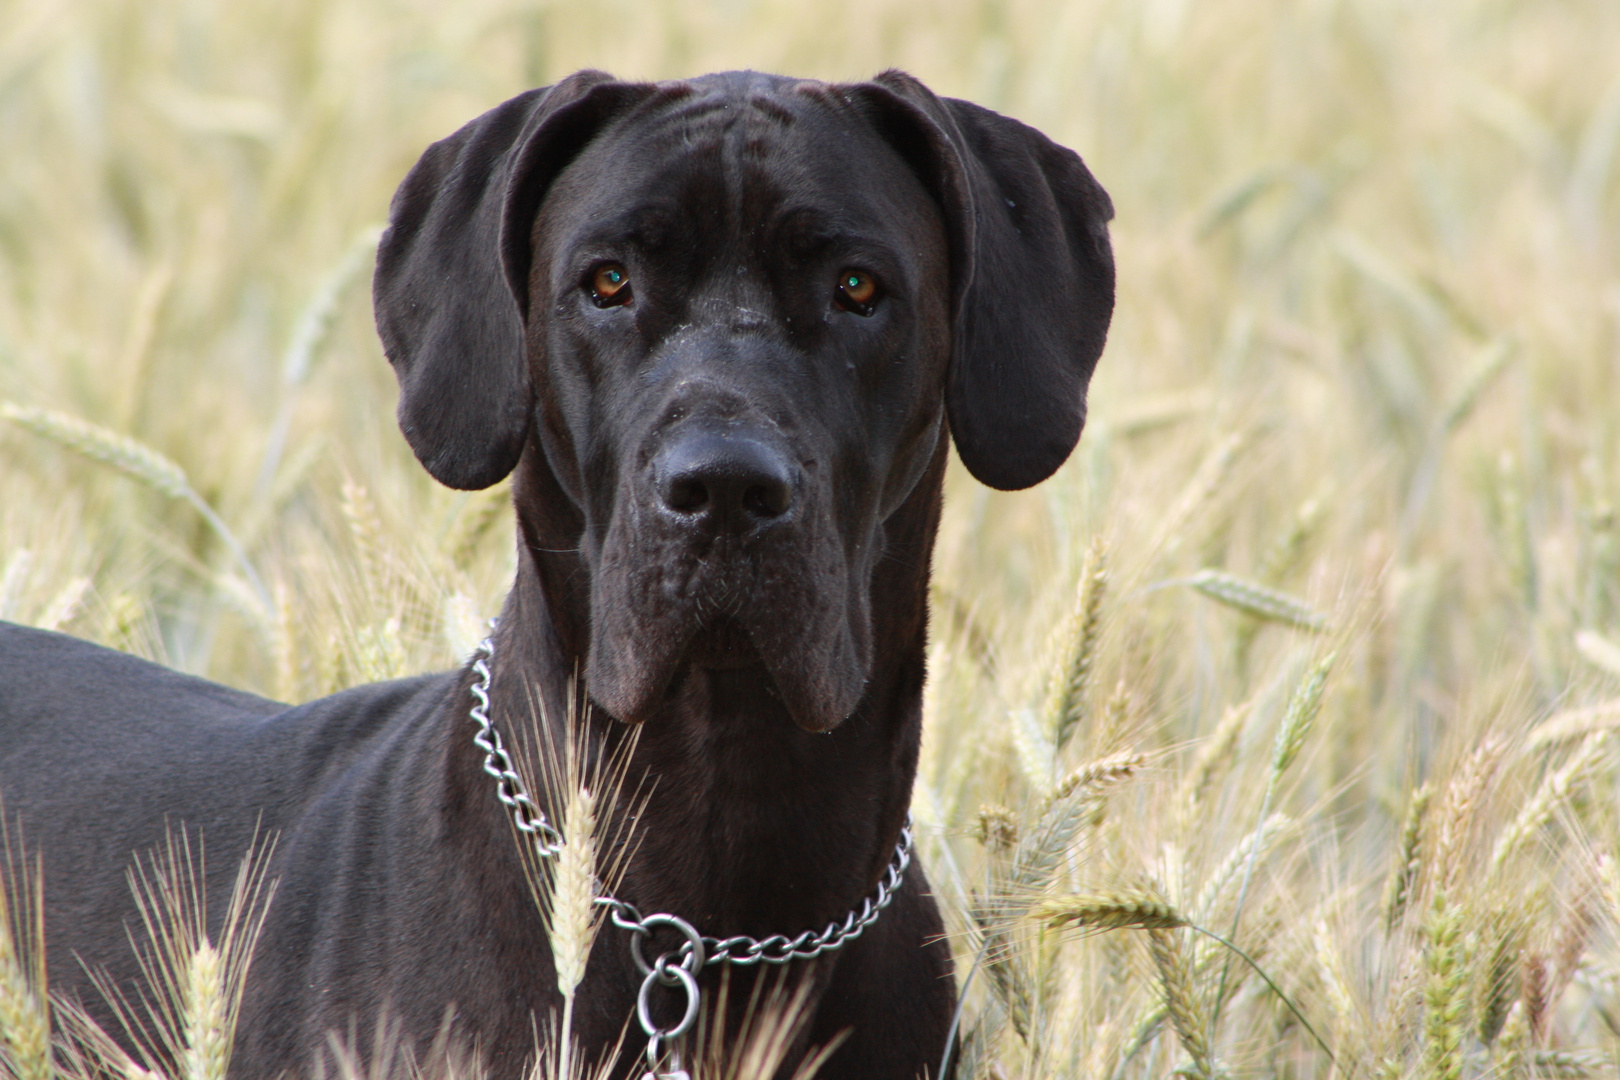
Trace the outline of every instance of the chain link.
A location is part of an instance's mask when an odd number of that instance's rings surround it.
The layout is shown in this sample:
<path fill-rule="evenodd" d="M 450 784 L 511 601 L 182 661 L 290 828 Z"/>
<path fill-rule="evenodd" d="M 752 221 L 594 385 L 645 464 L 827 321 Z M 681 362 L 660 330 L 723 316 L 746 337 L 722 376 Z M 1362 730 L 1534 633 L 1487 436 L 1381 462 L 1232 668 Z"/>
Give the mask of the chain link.
<path fill-rule="evenodd" d="M 552 858 L 566 845 L 564 839 L 526 792 L 502 740 L 489 715 L 491 676 L 490 664 L 494 655 L 493 639 L 489 636 L 480 643 L 473 669 L 480 679 L 469 688 L 476 701 L 468 715 L 480 728 L 473 741 L 485 752 L 484 771 L 497 781 L 497 797 L 507 807 L 516 828 L 531 839 L 540 858 Z"/>
<path fill-rule="evenodd" d="M 741 934 L 723 939 L 700 935 L 688 922 L 664 912 L 643 917 L 634 905 L 607 894 L 596 898 L 595 904 L 608 908 L 613 924 L 631 933 L 631 956 L 644 977 L 637 1005 L 638 1019 L 648 1037 L 648 1075 L 654 1075 L 663 1045 L 679 1039 L 691 1024 L 700 1000 L 695 975 L 704 966 L 726 963 L 745 967 L 760 964 L 781 965 L 797 959 L 808 960 L 836 950 L 856 939 L 880 916 L 902 884 L 914 850 L 913 820 L 909 810 L 897 846 L 873 894 L 863 899 L 861 907 L 818 931 L 806 930 L 792 938 L 779 934 L 760 939 Z M 484 771 L 497 781 L 497 798 L 508 808 L 515 827 L 530 838 L 540 858 L 554 858 L 566 844 L 564 838 L 527 793 L 489 713 L 494 649 L 492 636 L 481 641 L 472 668 L 479 678 L 469 689 L 476 701 L 468 713 L 479 729 L 473 740 L 485 753 Z M 671 1029 L 659 1029 L 650 1017 L 648 995 L 654 982 L 684 990 L 688 1001 L 682 1020 Z M 648 963 L 642 945 L 662 925 L 678 929 L 688 940 Z M 679 1075 L 678 1057 L 674 1069 L 669 1075 Z"/>
<path fill-rule="evenodd" d="M 807 930 L 794 937 L 775 935 L 762 939 L 739 935 L 722 939 L 706 936 L 700 939 L 706 965 L 729 963 L 739 966 L 752 966 L 759 963 L 778 965 L 797 959 L 811 959 L 838 949 L 859 937 L 891 902 L 902 883 L 914 850 L 913 823 L 910 814 L 890 862 L 874 893 L 863 900 L 860 910 L 851 910 L 841 922 L 831 922 L 819 932 Z M 642 917 L 635 906 L 612 896 L 597 897 L 596 904 L 609 908 L 613 924 L 640 937 L 673 917 L 662 914 Z M 676 952 L 683 963 L 694 948 L 694 944 L 687 940 Z M 641 955 L 638 941 L 636 955 Z"/>

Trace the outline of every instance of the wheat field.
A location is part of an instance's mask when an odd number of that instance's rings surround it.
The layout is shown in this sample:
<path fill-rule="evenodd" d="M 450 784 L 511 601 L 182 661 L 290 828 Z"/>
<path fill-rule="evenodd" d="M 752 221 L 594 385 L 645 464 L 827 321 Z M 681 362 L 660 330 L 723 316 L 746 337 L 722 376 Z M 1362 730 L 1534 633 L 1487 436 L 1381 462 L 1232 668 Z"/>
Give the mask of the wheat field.
<path fill-rule="evenodd" d="M 914 811 L 966 986 L 959 1076 L 1014 1078 L 1612 1076 L 1620 1065 L 1620 754 L 1620 264 L 1620 6 L 1609 0 L 1073 0 L 546 2 L 0 0 L 0 618 L 59 629 L 281 700 L 305 700 L 354 683 L 452 666 L 467 656 L 515 570 L 507 488 L 455 494 L 427 478 L 394 427 L 395 387 L 369 318 L 369 259 L 394 186 L 425 145 L 511 94 L 587 66 L 650 79 L 745 67 L 854 80 L 891 66 L 1035 125 L 1078 151 L 1114 198 L 1120 300 L 1079 450 L 1050 482 L 1021 494 L 990 493 L 953 464 L 936 564 L 927 731 Z M 13 860 L 0 928 L 0 1074 L 37 1080 L 95 1072 L 94 1054 L 45 1048 L 25 864 Z M 173 1054 L 200 1080 L 224 1072 L 217 1028 Z"/>

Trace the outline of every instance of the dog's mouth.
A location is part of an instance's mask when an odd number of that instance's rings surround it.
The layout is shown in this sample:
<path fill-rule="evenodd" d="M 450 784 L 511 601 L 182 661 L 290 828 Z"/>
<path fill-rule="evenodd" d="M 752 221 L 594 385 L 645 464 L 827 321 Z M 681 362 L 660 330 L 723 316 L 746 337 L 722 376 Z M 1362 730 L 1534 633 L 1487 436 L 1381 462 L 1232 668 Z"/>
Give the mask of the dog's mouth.
<path fill-rule="evenodd" d="M 865 688 L 869 661 L 869 632 L 865 607 L 838 574 L 826 572 L 834 560 L 812 545 L 791 545 L 741 571 L 734 565 L 724 568 L 724 590 L 717 579 L 695 580 L 683 559 L 626 558 L 596 582 L 587 680 L 592 699 L 609 714 L 632 724 L 651 720 L 671 705 L 670 694 L 687 683 L 686 675 L 709 672 L 739 674 L 782 708 L 784 720 L 810 732 L 829 732 L 853 712 Z"/>
<path fill-rule="evenodd" d="M 763 667 L 763 661 L 746 627 L 738 620 L 729 616 L 720 616 L 712 620 L 695 634 L 685 650 L 683 662 L 695 668 L 731 671 L 754 667 Z"/>

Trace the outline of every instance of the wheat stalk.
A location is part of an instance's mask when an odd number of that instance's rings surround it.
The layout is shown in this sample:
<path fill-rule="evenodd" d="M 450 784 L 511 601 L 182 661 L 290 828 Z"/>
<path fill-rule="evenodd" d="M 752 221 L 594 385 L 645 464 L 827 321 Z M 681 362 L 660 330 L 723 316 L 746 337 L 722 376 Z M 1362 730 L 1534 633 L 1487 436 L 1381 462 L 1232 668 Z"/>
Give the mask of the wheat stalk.
<path fill-rule="evenodd" d="M 360 230 L 336 266 L 320 281 L 299 315 L 282 358 L 281 371 L 281 400 L 275 417 L 270 426 L 253 491 L 255 501 L 265 501 L 269 496 L 281 464 L 297 403 L 296 391 L 306 382 L 337 319 L 341 301 L 351 285 L 370 265 L 382 231 L 382 226 L 371 225 Z"/>
<path fill-rule="evenodd" d="M 1019 836 L 1019 818 L 1007 807 L 994 804 L 980 806 L 976 819 L 975 838 L 992 853 L 999 854 L 1010 850 L 1017 844 Z"/>
<path fill-rule="evenodd" d="M 147 944 L 137 948 L 137 961 L 147 989 L 139 991 L 140 1010 L 105 971 L 91 972 L 91 981 L 100 990 L 142 1062 L 137 1066 L 85 1016 L 77 1016 L 68 1027 L 79 1048 L 107 1069 L 131 1077 L 131 1068 L 161 1075 L 172 1061 L 179 1069 L 177 1080 L 226 1080 L 241 1001 L 256 944 L 276 888 L 266 875 L 275 841 L 254 835 L 238 869 L 216 944 L 208 932 L 206 870 L 200 848 L 194 853 L 184 826 L 177 835 L 169 832 L 162 847 L 135 863 L 128 876 Z"/>
<path fill-rule="evenodd" d="M 1227 707 L 1213 732 L 1200 744 L 1181 787 L 1181 799 L 1185 812 L 1189 818 L 1201 805 L 1217 774 L 1226 768 L 1234 758 L 1250 709 L 1246 706 Z"/>
<path fill-rule="evenodd" d="M 1576 787 L 1583 782 L 1606 752 L 1608 744 L 1608 732 L 1598 731 L 1588 735 L 1577 750 L 1563 766 L 1547 774 L 1531 797 L 1499 835 L 1490 860 L 1489 871 L 1493 876 L 1500 873 L 1508 861 L 1525 846 L 1567 801 Z"/>
<path fill-rule="evenodd" d="M 14 856 L 3 806 L 0 802 L 0 1074 L 19 1080 L 52 1080 L 55 1075 L 51 1045 L 51 1019 L 46 990 L 41 869 L 37 861 L 31 869 L 20 852 Z"/>
<path fill-rule="evenodd" d="M 1560 1001 L 1575 977 L 1592 934 L 1598 924 L 1593 894 L 1599 891 L 1599 884 L 1589 878 L 1570 898 L 1554 944 L 1553 962 L 1548 992 L 1549 1000 L 1555 1004 Z"/>
<path fill-rule="evenodd" d="M 43 630 L 58 630 L 70 623 L 82 610 L 84 598 L 90 591 L 91 579 L 87 577 L 75 577 L 65 583 L 48 604 L 34 625 Z"/>
<path fill-rule="evenodd" d="M 1608 730 L 1620 725 L 1620 697 L 1599 704 L 1558 711 L 1532 730 L 1525 744 L 1529 750 L 1578 738 L 1599 730 Z"/>
<path fill-rule="evenodd" d="M 1507 1080 L 1521 1080 L 1528 1075 L 1527 1064 L 1532 1055 L 1528 1052 L 1529 1032 L 1524 1005 L 1522 1000 L 1511 1003 L 1499 1039 L 1491 1049 L 1497 1075 Z"/>
<path fill-rule="evenodd" d="M 1019 763 L 1029 784 L 1037 791 L 1045 789 L 1051 783 L 1056 764 L 1056 748 L 1048 737 L 1047 730 L 1033 709 L 1014 709 L 1010 716 L 1010 737 Z"/>
<path fill-rule="evenodd" d="M 1266 821 L 1280 779 L 1298 756 L 1320 710 L 1326 679 L 1335 659 L 1335 653 L 1330 653 L 1310 669 L 1291 697 L 1275 736 L 1270 769 L 1262 798 L 1259 817 L 1262 823 Z M 1259 853 L 1257 844 L 1244 862 L 1244 871 L 1234 907 L 1232 921 L 1225 938 L 1236 941 L 1252 875 Z M 1229 959 L 1223 967 L 1212 1010 L 1211 1029 L 1218 1020 L 1226 998 L 1230 964 Z"/>
<path fill-rule="evenodd" d="M 1525 481 L 1516 456 L 1510 451 L 1503 451 L 1498 460 L 1498 477 L 1494 487 L 1497 498 L 1499 520 L 1503 530 L 1510 573 L 1526 609 L 1535 612 L 1539 602 L 1539 573 L 1524 492 Z"/>
<path fill-rule="evenodd" d="M 183 469 L 170 458 L 134 439 L 116 433 L 77 417 L 51 410 L 0 400 L 0 420 L 7 420 L 91 459 L 113 467 L 161 494 L 191 505 L 227 547 L 253 590 L 262 611 L 271 611 L 269 595 L 259 575 L 238 540 L 216 511 L 191 485 Z"/>
<path fill-rule="evenodd" d="M 182 1035 L 186 1049 L 181 1068 L 182 1076 L 188 1080 L 223 1080 L 231 1046 L 225 1041 L 227 1023 L 224 978 L 221 954 L 205 936 L 195 943 L 183 979 L 180 1015 L 183 1026 Z"/>
<path fill-rule="evenodd" d="M 1153 539 L 1145 549 L 1150 553 L 1162 552 L 1171 556 L 1179 549 L 1182 539 L 1182 531 L 1195 514 L 1211 499 L 1227 478 L 1247 440 L 1246 432 L 1238 431 L 1229 434 L 1212 448 L 1171 506 Z"/>
<path fill-rule="evenodd" d="M 1307 542 L 1323 520 L 1328 499 L 1314 496 L 1305 500 L 1290 519 L 1287 528 L 1265 551 L 1257 564 L 1256 575 L 1261 583 L 1274 586 L 1286 578 L 1298 566 Z"/>
<path fill-rule="evenodd" d="M 987 898 L 970 912 L 983 941 L 972 971 L 983 965 L 1017 1032 L 1027 1039 L 1034 997 L 1032 980 L 1009 932 L 1029 903 L 1021 898 L 1033 897 L 1049 888 L 1094 809 L 1102 789 L 1132 775 L 1141 765 L 1140 755 L 1124 754 L 1102 759 L 1075 770 L 1043 801 L 1035 827 L 1017 849 L 997 896 Z"/>
<path fill-rule="evenodd" d="M 1550 1008 L 1553 1003 L 1548 984 L 1547 958 L 1540 950 L 1529 949 L 1522 952 L 1521 994 L 1529 1040 L 1532 1046 L 1541 1047 L 1546 1041 L 1550 1016 Z"/>
<path fill-rule="evenodd" d="M 729 972 L 723 975 L 712 1008 L 706 1008 L 693 1041 L 693 1080 L 753 1080 L 766 1077 L 779 1077 L 783 1080 L 811 1080 L 848 1036 L 840 1033 L 823 1045 L 802 1049 L 804 1055 L 789 1075 L 784 1067 L 789 1056 L 804 1040 L 805 1031 L 813 1019 L 814 980 L 797 978 L 790 993 L 791 968 L 773 978 L 757 978 L 735 1030 L 727 1032 L 731 988 Z"/>
<path fill-rule="evenodd" d="M 572 1017 L 592 949 L 606 911 L 596 900 L 612 891 L 637 838 L 624 832 L 637 817 L 635 799 L 623 815 L 624 825 L 612 824 L 626 765 L 637 741 L 633 733 L 612 757 L 592 756 L 588 724 L 577 688 L 570 682 L 567 693 L 568 708 L 560 731 L 555 729 L 541 699 L 534 697 L 526 726 L 518 710 L 508 711 L 503 718 L 513 723 L 511 744 L 524 791 L 554 793 L 561 804 L 553 813 L 565 843 L 553 857 L 541 858 L 529 838 L 513 829 L 532 897 L 546 931 L 564 1012 L 548 1060 L 555 1064 L 558 1076 L 569 1076 L 583 1068 L 571 1037 Z M 544 780 L 537 788 L 530 778 L 538 776 Z"/>
<path fill-rule="evenodd" d="M 1216 902 L 1229 892 L 1241 873 L 1252 864 L 1256 865 L 1265 858 L 1278 839 L 1294 825 L 1293 819 L 1283 813 L 1273 813 L 1235 845 L 1208 876 L 1197 897 L 1193 909 L 1205 924 L 1213 920 Z"/>
<path fill-rule="evenodd" d="M 1610 675 L 1620 678 L 1620 644 L 1592 630 L 1582 630 L 1577 632 L 1574 639 L 1577 652 L 1585 659 Z"/>
<path fill-rule="evenodd" d="M 1334 946 L 1334 937 L 1325 919 L 1317 919 L 1310 942 L 1315 963 L 1315 971 L 1323 986 L 1324 993 L 1339 1024 L 1344 1028 L 1348 1028 L 1355 1022 L 1356 1014 L 1355 999 L 1349 988 L 1344 972 L 1341 958 Z"/>
<path fill-rule="evenodd" d="M 455 520 L 453 531 L 445 546 L 451 565 L 465 572 L 471 565 L 479 547 L 492 530 L 510 510 L 512 496 L 509 484 L 503 483 L 469 496 L 468 502 Z"/>
<path fill-rule="evenodd" d="M 1441 438 L 1458 429 L 1471 414 L 1484 393 L 1517 355 L 1517 339 L 1504 335 L 1488 343 L 1463 375 L 1457 389 L 1442 408 L 1437 428 Z"/>
<path fill-rule="evenodd" d="M 34 556 L 28 548 L 19 548 L 8 558 L 0 575 L 0 619 L 13 620 L 17 618 L 21 608 L 21 597 L 32 567 Z"/>

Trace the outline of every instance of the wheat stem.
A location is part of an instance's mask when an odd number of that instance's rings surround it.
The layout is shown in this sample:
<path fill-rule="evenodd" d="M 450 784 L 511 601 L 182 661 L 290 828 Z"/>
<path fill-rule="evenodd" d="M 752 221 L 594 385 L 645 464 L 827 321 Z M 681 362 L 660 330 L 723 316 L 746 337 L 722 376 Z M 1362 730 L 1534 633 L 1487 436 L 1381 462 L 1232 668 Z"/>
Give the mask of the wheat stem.
<path fill-rule="evenodd" d="M 215 510 L 191 485 L 184 471 L 176 462 L 148 446 L 77 417 L 51 410 L 0 401 L 0 420 L 8 420 L 93 460 L 112 466 L 167 497 L 185 502 L 192 506 L 225 545 L 244 574 L 263 612 L 272 611 L 270 596 L 254 566 L 234 534 Z"/>
<path fill-rule="evenodd" d="M 55 1073 L 51 1050 L 50 1020 L 44 970 L 42 902 L 38 864 L 31 872 L 22 858 L 13 859 L 8 830 L 0 829 L 0 1073 L 21 1080 L 51 1080 Z"/>

